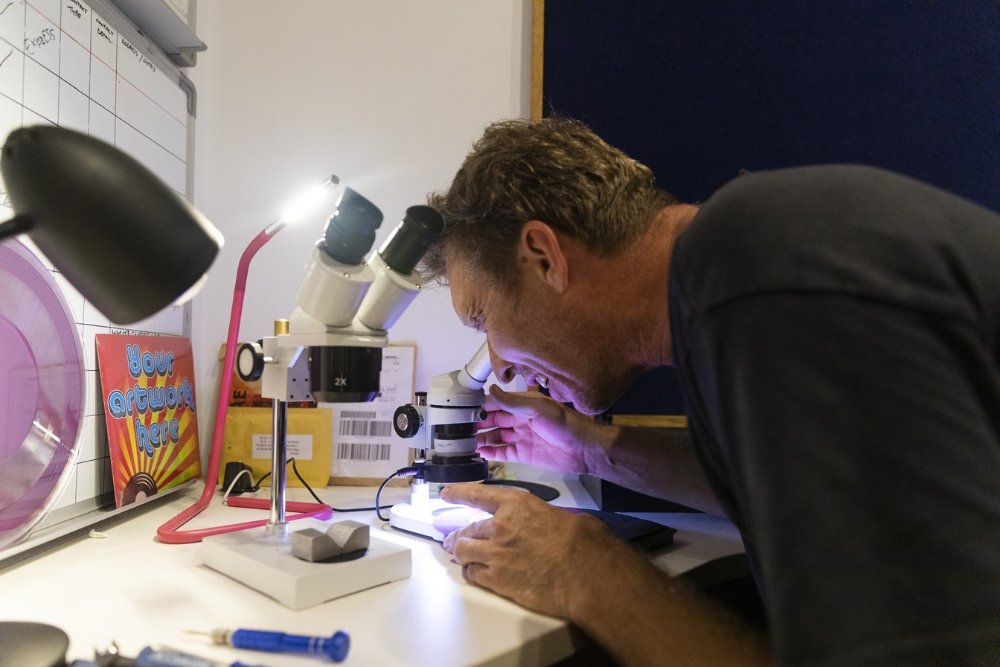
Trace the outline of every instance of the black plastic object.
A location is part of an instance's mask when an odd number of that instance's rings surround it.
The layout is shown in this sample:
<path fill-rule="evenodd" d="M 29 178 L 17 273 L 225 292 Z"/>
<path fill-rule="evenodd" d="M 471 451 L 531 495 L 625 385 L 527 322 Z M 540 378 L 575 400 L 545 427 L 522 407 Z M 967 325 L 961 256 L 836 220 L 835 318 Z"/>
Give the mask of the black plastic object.
<path fill-rule="evenodd" d="M 438 212 L 429 206 L 418 205 L 408 208 L 402 221 L 394 230 L 379 250 L 379 254 L 388 266 L 398 273 L 405 274 L 412 272 L 430 245 L 444 229 L 444 220 Z"/>
<path fill-rule="evenodd" d="M 477 430 L 477 424 L 473 422 L 461 422 L 457 423 L 450 423 L 438 424 L 433 427 L 433 437 L 435 441 L 442 440 L 466 440 L 475 437 Z"/>
<path fill-rule="evenodd" d="M 253 481 L 249 474 L 240 474 L 246 471 L 251 471 L 251 468 L 242 461 L 230 461 L 225 464 L 222 488 L 224 492 L 228 491 L 230 495 L 239 495 L 253 490 Z M 237 480 L 235 484 L 232 483 Z"/>
<path fill-rule="evenodd" d="M 430 483 L 452 483 L 481 481 L 488 478 L 488 463 L 477 455 L 471 455 L 467 457 L 436 457 L 419 465 L 420 471 L 417 476 Z"/>
<path fill-rule="evenodd" d="M 383 215 L 379 208 L 363 196 L 350 188 L 345 188 L 336 203 L 336 211 L 327 224 L 324 237 L 324 250 L 333 259 L 343 264 L 352 265 L 360 264 L 374 243 L 376 232 L 383 220 Z"/>
<path fill-rule="evenodd" d="M 309 348 L 310 390 L 314 400 L 321 402 L 370 402 L 378 395 L 382 360 L 382 348 L 375 347 L 322 346 Z"/>
<path fill-rule="evenodd" d="M 201 279 L 217 256 L 222 240 L 221 234 L 190 205 L 132 157 L 93 137 L 56 126 L 35 126 L 14 130 L 7 138 L 0 160 L 0 171 L 17 219 L 28 222 L 19 231 L 26 231 L 43 253 L 89 301 L 116 323 L 132 323 L 151 316 L 180 297 Z"/>
<path fill-rule="evenodd" d="M 66 655 L 69 645 L 69 639 L 65 632 L 53 626 L 30 622 L 5 622 L 0 622 L 0 664 L 22 667 L 63 667 L 66 663 Z"/>

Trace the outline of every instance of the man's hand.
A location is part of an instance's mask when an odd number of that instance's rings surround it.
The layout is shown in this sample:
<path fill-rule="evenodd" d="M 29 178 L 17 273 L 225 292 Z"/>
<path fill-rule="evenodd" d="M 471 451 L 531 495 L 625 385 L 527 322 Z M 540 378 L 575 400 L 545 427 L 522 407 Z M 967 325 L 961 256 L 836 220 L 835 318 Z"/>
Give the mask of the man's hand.
<path fill-rule="evenodd" d="M 463 568 L 463 577 L 469 582 L 492 591 L 534 611 L 565 619 L 582 628 L 621 664 L 641 666 L 674 665 L 769 665 L 767 650 L 761 638 L 733 620 L 732 616 L 656 569 L 649 560 L 614 536 L 602 522 L 592 516 L 568 512 L 521 491 L 471 484 L 447 486 L 440 494 L 445 501 L 477 507 L 493 514 L 493 518 L 477 522 L 447 535 L 443 546 Z"/>
<path fill-rule="evenodd" d="M 564 473 L 584 473 L 592 471 L 589 461 L 599 449 L 604 427 L 596 423 L 589 417 L 572 410 L 538 392 L 507 392 L 494 384 L 484 406 L 488 413 L 487 418 L 479 424 L 479 429 L 494 429 L 477 434 L 478 451 L 486 460 L 517 462 Z"/>
<path fill-rule="evenodd" d="M 596 518 L 582 514 L 574 514 L 549 505 L 532 495 L 518 490 L 463 484 L 449 486 L 442 490 L 441 497 L 449 502 L 474 506 L 494 514 L 493 518 L 474 523 L 447 536 L 443 546 L 463 568 L 463 575 L 467 581 L 500 594 L 527 608 L 553 616 L 571 619 L 578 597 L 591 594 L 589 583 L 602 575 L 603 564 L 614 562 L 620 565 L 637 556 Z"/>
<path fill-rule="evenodd" d="M 708 485 L 685 432 L 663 429 L 630 428 L 596 423 L 591 417 L 579 413 L 538 392 L 506 392 L 494 384 L 485 402 L 488 417 L 478 425 L 482 431 L 476 435 L 478 452 L 487 460 L 518 462 L 558 472 L 590 474 L 640 492 L 666 499 L 721 516 L 724 512 Z"/>

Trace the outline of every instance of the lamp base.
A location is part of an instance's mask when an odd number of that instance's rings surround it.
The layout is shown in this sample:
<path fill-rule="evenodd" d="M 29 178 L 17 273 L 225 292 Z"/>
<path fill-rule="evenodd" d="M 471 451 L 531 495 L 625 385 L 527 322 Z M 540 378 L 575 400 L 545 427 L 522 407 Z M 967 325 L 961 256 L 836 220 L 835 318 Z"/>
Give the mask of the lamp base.
<path fill-rule="evenodd" d="M 390 526 L 399 530 L 431 538 L 438 542 L 443 541 L 446 534 L 461 528 L 473 522 L 490 518 L 490 514 L 479 509 L 462 505 L 451 504 L 439 498 L 431 498 L 412 503 L 402 503 L 394 505 L 390 510 Z"/>
<path fill-rule="evenodd" d="M 324 532 L 330 522 L 306 519 L 295 522 L 294 531 L 284 527 L 267 527 L 209 537 L 203 540 L 202 553 L 203 564 L 264 594 L 294 610 L 299 610 L 375 586 L 407 578 L 411 575 L 411 555 L 409 549 L 392 544 L 372 535 L 367 553 L 357 559 L 335 562 L 308 562 L 293 556 L 291 550 L 291 533 L 298 529 L 313 528 Z"/>
<path fill-rule="evenodd" d="M 0 625 L 0 644 L 3 648 L 4 664 L 19 665 L 28 665 L 40 667 L 55 667 L 66 664 L 66 654 L 70 643 L 68 635 L 58 628 L 42 623 L 2 621 Z"/>

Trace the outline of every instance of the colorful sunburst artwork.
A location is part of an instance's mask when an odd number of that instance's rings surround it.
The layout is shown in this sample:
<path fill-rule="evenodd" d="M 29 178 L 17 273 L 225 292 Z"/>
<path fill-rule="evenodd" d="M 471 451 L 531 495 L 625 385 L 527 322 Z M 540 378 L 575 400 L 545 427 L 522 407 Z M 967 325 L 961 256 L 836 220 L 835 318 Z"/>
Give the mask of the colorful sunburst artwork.
<path fill-rule="evenodd" d="M 193 361 L 190 338 L 177 336 L 102 335 L 97 336 L 97 350 L 116 502 L 118 507 L 138 502 L 192 478 L 201 476 Z"/>

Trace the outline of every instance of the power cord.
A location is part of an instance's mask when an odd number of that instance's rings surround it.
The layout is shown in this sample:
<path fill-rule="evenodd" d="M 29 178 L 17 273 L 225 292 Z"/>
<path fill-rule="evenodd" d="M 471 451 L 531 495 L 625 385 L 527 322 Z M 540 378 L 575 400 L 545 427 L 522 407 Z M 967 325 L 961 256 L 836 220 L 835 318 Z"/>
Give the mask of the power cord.
<path fill-rule="evenodd" d="M 223 498 L 223 504 L 225 504 L 232 491 L 244 474 L 250 478 L 250 490 L 254 491 L 259 488 L 259 484 L 255 487 L 250 469 L 247 466 L 239 471 L 239 473 L 233 478 L 225 492 Z"/>
<path fill-rule="evenodd" d="M 380 505 L 380 494 L 389 481 L 398 476 L 405 476 L 415 474 L 419 469 L 414 466 L 400 468 L 382 482 L 376 494 L 375 507 L 343 508 L 338 508 L 323 502 L 301 475 L 297 468 L 295 458 L 290 456 L 286 461 L 286 465 L 290 463 L 294 474 L 315 501 L 328 507 L 335 512 L 354 512 L 375 511 L 379 519 L 383 521 L 389 520 L 382 516 L 380 510 L 390 508 L 391 505 Z M 254 482 L 250 469 L 245 467 L 233 478 L 225 492 L 223 498 L 224 505 L 242 475 L 246 474 L 250 479 L 250 492 L 258 492 L 261 485 L 272 473 L 266 473 L 258 480 Z"/>
<path fill-rule="evenodd" d="M 420 469 L 416 466 L 407 466 L 396 471 L 382 482 L 377 491 L 375 499 L 376 507 L 374 508 L 377 516 L 381 521 L 389 521 L 389 519 L 381 514 L 381 509 L 392 506 L 380 506 L 380 498 L 381 494 L 386 485 L 394 478 L 398 476 L 402 477 L 414 475 L 418 473 Z"/>

